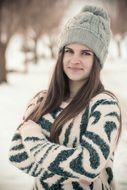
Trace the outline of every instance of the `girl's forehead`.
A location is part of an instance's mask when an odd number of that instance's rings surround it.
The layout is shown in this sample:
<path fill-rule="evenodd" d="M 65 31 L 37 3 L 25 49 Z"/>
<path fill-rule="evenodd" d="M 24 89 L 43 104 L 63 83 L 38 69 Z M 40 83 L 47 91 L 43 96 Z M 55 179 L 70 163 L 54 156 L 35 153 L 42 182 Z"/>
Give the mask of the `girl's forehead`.
<path fill-rule="evenodd" d="M 83 44 L 79 43 L 72 43 L 67 45 L 66 44 L 65 48 L 68 47 L 68 48 L 77 49 L 82 49 L 91 50 L 89 47 Z"/>

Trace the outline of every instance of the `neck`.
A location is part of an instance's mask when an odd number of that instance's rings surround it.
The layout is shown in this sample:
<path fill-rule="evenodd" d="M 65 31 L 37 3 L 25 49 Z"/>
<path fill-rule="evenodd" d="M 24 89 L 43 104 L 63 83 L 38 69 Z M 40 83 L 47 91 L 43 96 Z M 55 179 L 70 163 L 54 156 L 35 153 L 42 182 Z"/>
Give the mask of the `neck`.
<path fill-rule="evenodd" d="M 71 81 L 69 82 L 70 90 L 70 98 L 73 98 L 82 86 L 83 86 L 84 82 L 85 81 Z"/>

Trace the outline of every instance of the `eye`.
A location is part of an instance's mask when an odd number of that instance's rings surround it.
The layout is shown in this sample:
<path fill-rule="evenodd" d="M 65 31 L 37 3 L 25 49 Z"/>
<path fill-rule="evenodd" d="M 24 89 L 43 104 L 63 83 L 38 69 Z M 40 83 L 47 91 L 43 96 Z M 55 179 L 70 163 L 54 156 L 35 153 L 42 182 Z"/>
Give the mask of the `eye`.
<path fill-rule="evenodd" d="M 73 51 L 71 49 L 67 48 L 65 48 L 64 53 L 73 53 Z"/>
<path fill-rule="evenodd" d="M 90 51 L 86 50 L 84 50 L 83 52 L 82 50 L 82 55 L 91 56 L 94 54 Z"/>

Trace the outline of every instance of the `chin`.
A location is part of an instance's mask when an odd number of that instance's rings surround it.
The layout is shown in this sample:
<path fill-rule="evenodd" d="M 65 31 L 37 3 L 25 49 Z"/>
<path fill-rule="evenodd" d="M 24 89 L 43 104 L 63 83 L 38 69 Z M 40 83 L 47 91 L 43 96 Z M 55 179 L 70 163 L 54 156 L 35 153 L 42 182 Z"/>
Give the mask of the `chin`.
<path fill-rule="evenodd" d="M 77 78 L 68 78 L 72 81 L 76 81 L 75 82 L 79 81 L 83 81 L 85 79 Z"/>

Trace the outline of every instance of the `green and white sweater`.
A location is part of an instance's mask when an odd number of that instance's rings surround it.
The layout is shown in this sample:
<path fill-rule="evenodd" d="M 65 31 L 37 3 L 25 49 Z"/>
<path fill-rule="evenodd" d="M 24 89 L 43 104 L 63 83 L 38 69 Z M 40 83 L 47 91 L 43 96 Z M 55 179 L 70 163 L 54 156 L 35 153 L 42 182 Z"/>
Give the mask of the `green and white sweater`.
<path fill-rule="evenodd" d="M 35 177 L 35 183 L 34 190 L 112 190 L 113 177 L 112 168 L 113 164 L 114 152 L 119 131 L 120 123 L 120 112 L 117 100 L 107 94 L 103 93 L 94 97 L 87 108 L 85 109 L 74 119 L 73 124 L 71 124 L 73 119 L 67 122 L 60 133 L 59 140 L 60 144 L 56 144 L 47 140 L 50 135 L 50 131 L 52 124 L 61 111 L 68 105 L 64 101 L 59 108 L 53 112 L 45 115 L 38 120 L 38 127 L 33 127 L 31 126 L 24 128 L 21 134 L 19 133 L 19 129 L 17 129 L 12 140 L 9 155 L 9 159 L 13 165 L 28 174 Z M 41 92 L 31 101 L 26 111 L 24 119 L 36 108 L 43 97 L 43 93 Z M 83 180 L 89 182 L 89 185 L 84 184 Z"/>

